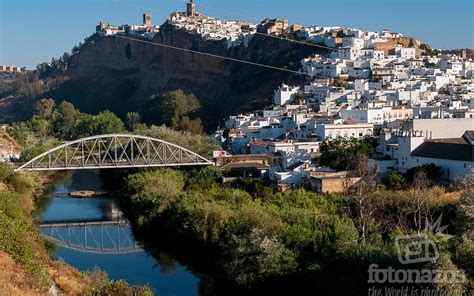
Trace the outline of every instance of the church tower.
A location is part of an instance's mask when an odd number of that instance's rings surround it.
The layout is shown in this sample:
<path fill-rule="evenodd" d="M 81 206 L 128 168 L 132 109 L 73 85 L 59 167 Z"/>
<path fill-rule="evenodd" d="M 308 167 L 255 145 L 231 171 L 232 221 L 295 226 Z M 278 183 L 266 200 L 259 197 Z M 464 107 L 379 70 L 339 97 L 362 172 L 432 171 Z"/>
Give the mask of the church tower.
<path fill-rule="evenodd" d="M 195 5 L 194 0 L 190 0 L 187 4 L 187 16 L 190 17 L 194 17 L 195 15 Z"/>
<path fill-rule="evenodd" d="M 152 24 L 151 21 L 151 16 L 152 15 L 144 13 L 146 14 L 143 14 L 143 25 L 148 28 L 150 28 Z"/>

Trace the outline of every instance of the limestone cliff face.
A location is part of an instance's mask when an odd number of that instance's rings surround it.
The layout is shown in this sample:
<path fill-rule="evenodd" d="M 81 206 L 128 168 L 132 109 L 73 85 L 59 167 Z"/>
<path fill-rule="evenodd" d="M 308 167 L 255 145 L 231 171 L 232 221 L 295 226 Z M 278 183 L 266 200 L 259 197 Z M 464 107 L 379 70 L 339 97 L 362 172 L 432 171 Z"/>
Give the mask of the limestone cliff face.
<path fill-rule="evenodd" d="M 219 121 L 228 115 L 260 108 L 271 103 L 272 92 L 282 82 L 294 79 L 303 79 L 299 77 L 292 77 L 287 73 L 210 57 L 114 37 L 91 36 L 79 53 L 71 57 L 65 66 L 52 75 L 69 77 L 55 89 L 42 95 L 60 100 L 69 100 L 85 112 L 95 113 L 105 109 L 111 110 L 122 116 L 131 111 L 136 111 L 151 95 L 177 89 L 182 89 L 195 94 L 201 102 L 202 108 L 200 115 L 207 130 L 217 127 Z M 250 61 L 298 70 L 301 59 L 312 53 L 318 52 L 319 48 L 261 36 L 255 36 L 247 47 L 239 46 L 228 48 L 224 41 L 211 41 L 201 39 L 198 35 L 175 29 L 166 23 L 155 37 L 153 42 Z"/>

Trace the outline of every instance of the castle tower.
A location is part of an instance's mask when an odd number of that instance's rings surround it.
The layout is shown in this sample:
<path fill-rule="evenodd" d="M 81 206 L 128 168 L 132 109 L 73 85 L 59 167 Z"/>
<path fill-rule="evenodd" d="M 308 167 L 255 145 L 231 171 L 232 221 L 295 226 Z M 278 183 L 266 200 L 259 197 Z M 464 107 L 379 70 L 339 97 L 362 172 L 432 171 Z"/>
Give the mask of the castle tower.
<path fill-rule="evenodd" d="M 147 13 L 143 14 L 143 25 L 147 27 L 148 28 L 150 28 L 152 24 L 151 14 L 145 14 Z"/>
<path fill-rule="evenodd" d="M 195 15 L 195 5 L 194 0 L 190 0 L 187 4 L 187 16 L 190 17 L 194 17 Z"/>

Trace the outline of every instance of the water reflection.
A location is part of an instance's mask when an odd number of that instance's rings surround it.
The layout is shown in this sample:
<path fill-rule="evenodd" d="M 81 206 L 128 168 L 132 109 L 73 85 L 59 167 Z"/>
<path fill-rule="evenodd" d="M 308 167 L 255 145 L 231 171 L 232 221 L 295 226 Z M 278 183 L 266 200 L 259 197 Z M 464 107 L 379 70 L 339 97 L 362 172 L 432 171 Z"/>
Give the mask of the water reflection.
<path fill-rule="evenodd" d="M 123 279 L 132 284 L 140 285 L 147 284 L 159 295 L 198 295 L 199 279 L 172 258 L 164 254 L 160 254 L 156 259 L 143 250 L 133 249 L 137 245 L 133 233 L 128 224 L 124 224 L 117 202 L 112 198 L 97 197 L 84 199 L 58 198 L 44 200 L 40 206 L 36 219 L 41 224 L 46 224 L 41 227 L 43 233 L 58 243 L 59 247 L 54 255 L 82 271 L 91 270 L 96 266 L 108 273 L 111 279 Z M 78 171 L 70 178 L 65 178 L 46 193 L 63 193 L 80 190 L 106 191 L 111 188 L 104 188 L 96 172 Z M 119 219 L 114 222 L 102 222 Z M 119 252 L 125 250 L 131 252 Z"/>
<path fill-rule="evenodd" d="M 60 246 L 68 249 L 75 250 L 86 253 L 109 254 L 123 254 L 139 252 L 142 250 L 135 241 L 131 227 L 126 220 L 113 220 L 111 221 L 98 221 L 76 222 L 45 223 L 40 225 L 41 232 L 43 236 L 56 243 Z"/>

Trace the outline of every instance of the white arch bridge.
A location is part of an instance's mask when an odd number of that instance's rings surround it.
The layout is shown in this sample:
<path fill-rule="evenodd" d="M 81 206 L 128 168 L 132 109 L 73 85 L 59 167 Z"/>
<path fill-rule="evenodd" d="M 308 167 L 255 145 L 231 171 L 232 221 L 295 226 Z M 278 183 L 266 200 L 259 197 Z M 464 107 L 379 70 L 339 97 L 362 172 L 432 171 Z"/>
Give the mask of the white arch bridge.
<path fill-rule="evenodd" d="M 40 171 L 65 170 L 99 169 L 120 168 L 168 167 L 193 166 L 203 166 L 214 165 L 211 161 L 187 149 L 165 141 L 145 136 L 121 134 L 110 134 L 108 135 L 99 135 L 81 139 L 65 143 L 50 150 L 17 167 L 15 171 L 23 170 Z"/>

